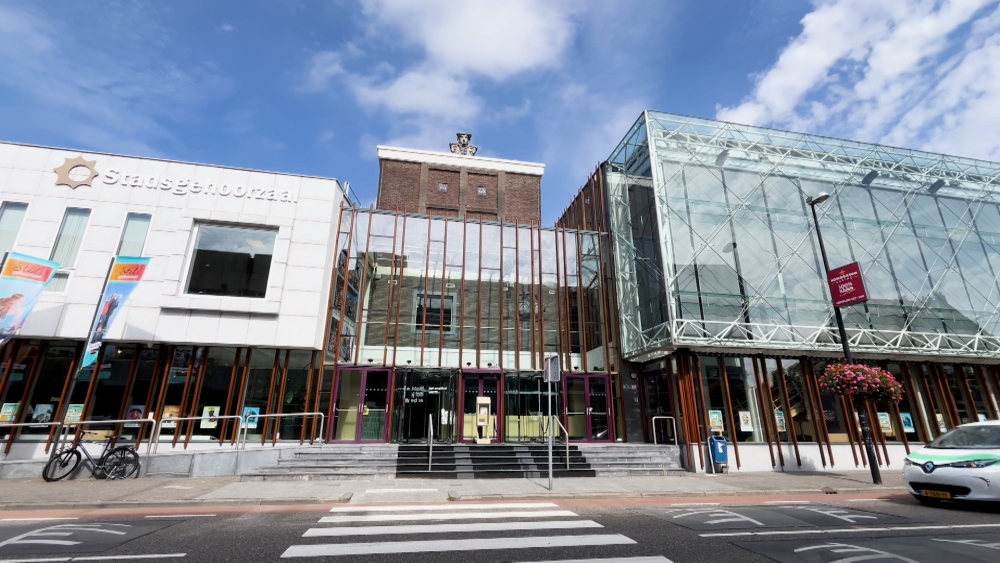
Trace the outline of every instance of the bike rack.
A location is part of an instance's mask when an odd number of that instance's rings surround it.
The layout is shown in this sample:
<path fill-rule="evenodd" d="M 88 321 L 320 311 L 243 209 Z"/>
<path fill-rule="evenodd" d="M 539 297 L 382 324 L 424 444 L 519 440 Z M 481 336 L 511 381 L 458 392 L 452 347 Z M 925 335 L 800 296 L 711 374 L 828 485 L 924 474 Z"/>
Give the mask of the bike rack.
<path fill-rule="evenodd" d="M 162 429 L 162 423 L 166 421 L 173 422 L 178 422 L 202 420 L 242 420 L 242 417 L 238 415 L 217 415 L 215 416 L 185 417 L 170 417 L 157 420 L 150 438 L 147 448 L 147 455 L 150 455 L 150 449 L 152 450 L 152 454 L 156 454 L 160 440 L 160 432 Z M 235 448 L 235 443 L 230 445 Z"/>
<path fill-rule="evenodd" d="M 672 436 L 674 441 L 674 445 L 677 445 L 678 442 L 676 428 L 676 422 L 674 417 L 669 416 L 654 416 L 651 420 L 652 424 L 655 424 L 658 419 L 663 420 L 670 420 L 672 425 Z M 654 425 L 653 431 L 654 445 L 658 445 L 656 437 L 656 429 Z"/>
<path fill-rule="evenodd" d="M 277 419 L 284 418 L 295 418 L 300 417 L 305 418 L 316 417 L 318 416 L 320 420 L 319 437 L 320 444 L 325 444 L 324 434 L 325 428 L 325 415 L 320 412 L 302 412 L 298 413 L 264 414 L 254 414 L 246 418 L 262 419 L 273 418 Z M 242 439 L 242 445 L 237 449 L 245 449 L 249 428 L 244 421 L 241 425 Z M 315 440 L 315 430 L 311 439 Z M 238 416 L 236 418 L 243 418 Z"/>

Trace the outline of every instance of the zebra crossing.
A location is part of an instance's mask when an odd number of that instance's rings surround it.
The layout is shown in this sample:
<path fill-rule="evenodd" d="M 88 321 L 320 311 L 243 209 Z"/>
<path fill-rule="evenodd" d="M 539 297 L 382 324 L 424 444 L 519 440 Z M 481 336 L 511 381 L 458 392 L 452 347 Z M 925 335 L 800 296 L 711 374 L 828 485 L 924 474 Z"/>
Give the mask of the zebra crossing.
<path fill-rule="evenodd" d="M 332 543 L 302 543 L 288 547 L 281 558 L 294 558 L 460 552 L 474 552 L 544 548 L 583 548 L 599 546 L 634 545 L 635 541 L 622 534 L 604 532 L 602 525 L 592 520 L 581 518 L 575 513 L 548 502 L 511 502 L 505 503 L 365 506 L 340 506 L 332 508 L 329 515 L 319 519 L 318 526 L 307 529 L 301 538 L 321 538 Z M 661 555 L 588 559 L 571 559 L 531 563 L 672 563 Z M 540 535 L 502 535 L 514 531 L 538 532 Z"/>

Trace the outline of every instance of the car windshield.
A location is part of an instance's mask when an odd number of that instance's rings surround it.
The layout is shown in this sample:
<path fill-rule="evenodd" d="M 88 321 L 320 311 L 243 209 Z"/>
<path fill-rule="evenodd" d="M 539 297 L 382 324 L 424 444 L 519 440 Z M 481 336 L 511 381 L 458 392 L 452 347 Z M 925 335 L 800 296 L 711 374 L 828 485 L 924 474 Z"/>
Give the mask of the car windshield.
<path fill-rule="evenodd" d="M 955 428 L 941 435 L 930 444 L 929 448 L 952 449 L 1000 449 L 1000 425 L 978 425 L 976 426 L 964 426 Z"/>

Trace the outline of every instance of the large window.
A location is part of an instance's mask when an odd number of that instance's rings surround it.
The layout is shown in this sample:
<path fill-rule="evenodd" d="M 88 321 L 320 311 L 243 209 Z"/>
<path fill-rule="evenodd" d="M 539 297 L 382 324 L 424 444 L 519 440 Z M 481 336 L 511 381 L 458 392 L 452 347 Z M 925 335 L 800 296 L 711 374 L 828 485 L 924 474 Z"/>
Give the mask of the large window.
<path fill-rule="evenodd" d="M 189 269 L 186 293 L 191 294 L 261 298 L 265 296 L 276 234 L 275 229 L 253 228 L 203 224 L 197 226 L 194 250 Z"/>
<path fill-rule="evenodd" d="M 0 208 L 0 256 L 1 256 L 12 250 L 27 208 L 27 204 L 12 202 L 4 202 Z"/>
<path fill-rule="evenodd" d="M 428 294 L 416 293 L 415 298 L 415 313 L 413 325 L 415 330 L 419 332 L 426 319 L 426 331 L 436 331 L 441 330 L 445 333 L 451 333 L 453 329 L 452 323 L 455 299 L 453 295 L 444 295 L 442 300 L 441 294 Z"/>
<path fill-rule="evenodd" d="M 128 213 L 117 252 L 118 256 L 141 256 L 146 238 L 151 218 L 149 214 L 133 213 Z"/>
<path fill-rule="evenodd" d="M 59 269 L 46 288 L 46 291 L 55 291 L 60 292 L 65 291 L 70 276 L 70 272 L 74 269 L 89 218 L 90 210 L 81 208 L 67 208 L 66 210 L 49 259 L 60 264 Z"/>

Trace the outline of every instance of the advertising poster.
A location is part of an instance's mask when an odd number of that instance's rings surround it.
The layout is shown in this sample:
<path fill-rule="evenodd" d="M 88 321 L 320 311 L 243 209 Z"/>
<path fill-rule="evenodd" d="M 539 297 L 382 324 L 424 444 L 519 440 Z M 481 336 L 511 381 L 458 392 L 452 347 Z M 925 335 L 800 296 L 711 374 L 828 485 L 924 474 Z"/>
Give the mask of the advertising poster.
<path fill-rule="evenodd" d="M 244 427 L 251 429 L 256 429 L 258 420 L 257 416 L 260 412 L 260 407 L 244 407 L 242 415 Z"/>
<path fill-rule="evenodd" d="M 778 432 L 786 432 L 786 428 L 784 415 L 782 410 L 778 409 L 775 409 L 775 417 L 776 427 Z"/>
<path fill-rule="evenodd" d="M 751 412 L 746 410 L 738 411 L 739 416 L 740 430 L 744 432 L 753 432 L 754 430 L 752 419 Z"/>
<path fill-rule="evenodd" d="M 877 412 L 877 415 L 880 428 L 885 435 L 890 435 L 890 436 L 894 434 L 893 428 L 891 424 L 889 413 L 885 412 Z"/>
<path fill-rule="evenodd" d="M 179 416 L 180 407 L 176 405 L 169 405 L 164 407 L 161 419 L 162 421 L 161 428 L 172 429 L 176 427 L 176 421 L 168 420 L 169 419 L 178 418 Z"/>
<path fill-rule="evenodd" d="M 221 406 L 203 406 L 202 417 L 214 417 L 219 416 L 221 410 Z M 209 419 L 202 419 L 199 426 L 202 429 L 215 429 L 218 425 L 218 419 L 214 418 Z"/>
<path fill-rule="evenodd" d="M 708 410 L 710 430 L 713 432 L 724 432 L 723 418 L 723 414 L 721 410 Z"/>
<path fill-rule="evenodd" d="M 35 404 L 32 414 L 31 422 L 36 423 L 43 424 L 52 422 L 53 417 L 54 405 L 52 404 Z"/>
<path fill-rule="evenodd" d="M 936 420 L 939 426 L 939 431 L 943 432 L 947 431 L 947 426 L 943 416 L 941 413 L 936 413 Z"/>
<path fill-rule="evenodd" d="M 82 418 L 83 414 L 83 404 L 70 404 L 67 409 L 65 418 L 64 422 L 69 423 L 80 422 Z"/>
<path fill-rule="evenodd" d="M 117 256 L 114 260 L 105 285 L 104 291 L 99 302 L 80 369 L 84 370 L 95 363 L 106 333 L 118 313 L 141 279 L 149 261 L 148 257 L 135 257 Z"/>
<path fill-rule="evenodd" d="M 138 421 L 144 417 L 145 411 L 144 405 L 130 405 L 126 412 L 125 419 Z M 137 422 L 124 423 L 123 427 L 130 428 L 136 428 L 141 425 Z"/>
<path fill-rule="evenodd" d="M 0 422 L 15 422 L 15 419 L 17 412 L 18 407 L 20 403 L 4 403 L 0 408 Z"/>
<path fill-rule="evenodd" d="M 908 412 L 900 412 L 902 423 L 904 433 L 914 433 L 916 432 L 913 420 L 911 414 Z"/>
<path fill-rule="evenodd" d="M 18 253 L 10 252 L 0 271 L 0 347 L 20 332 L 24 322 L 47 285 L 58 268 L 58 263 Z"/>

